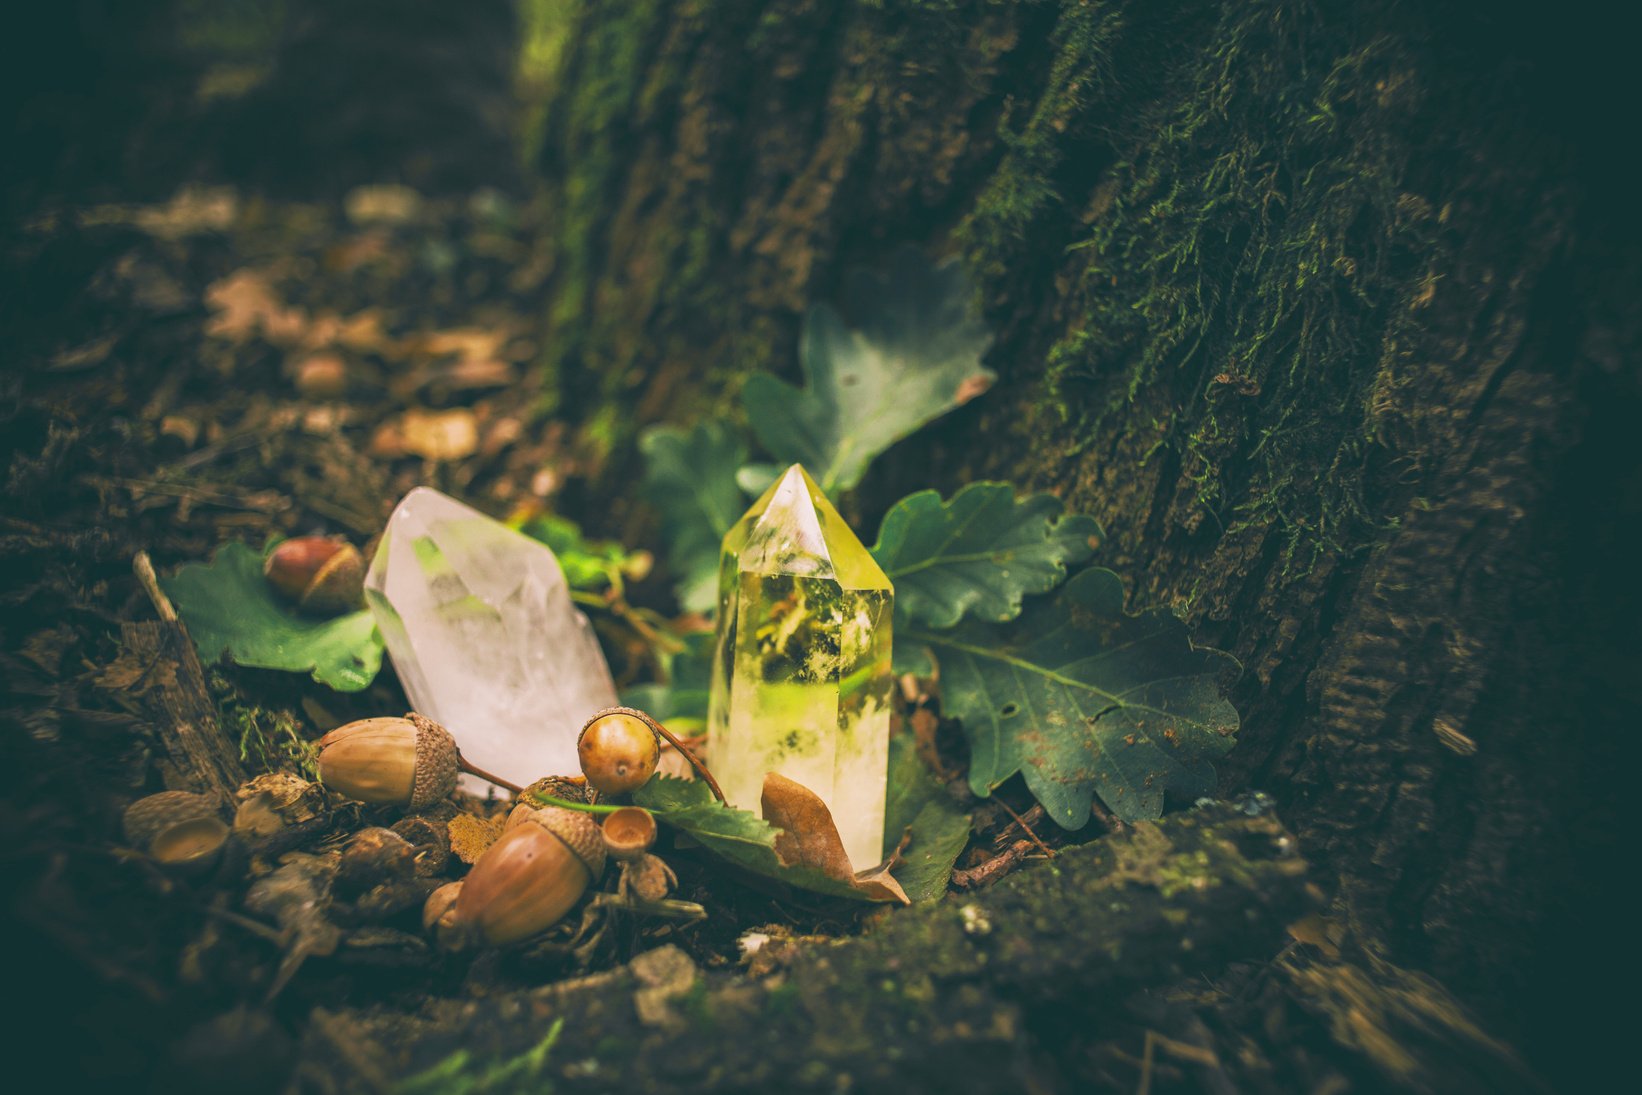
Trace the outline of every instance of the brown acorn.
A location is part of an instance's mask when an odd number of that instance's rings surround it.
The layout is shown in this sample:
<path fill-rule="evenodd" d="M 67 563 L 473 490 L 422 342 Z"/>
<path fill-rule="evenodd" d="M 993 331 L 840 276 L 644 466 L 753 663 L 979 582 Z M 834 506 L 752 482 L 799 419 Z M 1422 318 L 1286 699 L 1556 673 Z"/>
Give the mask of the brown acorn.
<path fill-rule="evenodd" d="M 340 538 L 298 537 L 281 542 L 265 557 L 264 575 L 276 591 L 304 611 L 315 615 L 330 616 L 357 609 L 362 601 L 365 567 L 361 554 L 353 545 Z"/>
<path fill-rule="evenodd" d="M 422 919 L 423 929 L 428 932 L 447 932 L 455 925 L 455 911 L 458 898 L 464 886 L 464 882 L 459 880 L 442 885 L 430 893 L 424 904 Z"/>
<path fill-rule="evenodd" d="M 365 803 L 402 805 L 420 810 L 448 796 L 457 784 L 458 758 L 454 739 L 442 725 L 413 712 L 401 718 L 382 717 L 359 720 L 333 730 L 319 740 L 318 768 L 323 785 L 347 797 Z"/>
<path fill-rule="evenodd" d="M 588 783 L 602 794 L 623 794 L 635 790 L 650 779 L 659 763 L 661 750 L 660 734 L 650 716 L 633 708 L 613 707 L 595 713 L 584 725 L 578 737 L 578 757 Z"/>
<path fill-rule="evenodd" d="M 455 906 L 454 931 L 486 945 L 501 946 L 539 934 L 560 920 L 604 870 L 606 853 L 598 826 L 587 814 L 548 806 L 525 813 L 480 858 L 465 880 Z"/>

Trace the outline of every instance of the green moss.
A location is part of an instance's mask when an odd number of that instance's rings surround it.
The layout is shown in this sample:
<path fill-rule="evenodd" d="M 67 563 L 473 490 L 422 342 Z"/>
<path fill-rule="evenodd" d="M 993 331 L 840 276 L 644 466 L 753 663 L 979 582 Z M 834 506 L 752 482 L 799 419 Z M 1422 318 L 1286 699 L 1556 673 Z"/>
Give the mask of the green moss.
<path fill-rule="evenodd" d="M 238 745 L 240 759 L 246 764 L 246 769 L 252 776 L 275 771 L 293 772 L 311 780 L 317 780 L 317 750 L 301 731 L 298 721 L 291 712 L 266 708 L 244 702 L 230 683 L 218 673 L 211 673 L 209 682 L 216 698 L 223 729 Z"/>
<path fill-rule="evenodd" d="M 1377 427 L 1372 391 L 1412 301 L 1438 277 L 1445 252 L 1429 206 L 1408 198 L 1428 121 L 1417 74 L 1427 61 L 1416 38 L 1393 36 L 1306 3 L 1264 2 L 1185 12 L 1126 4 L 1066 5 L 1053 34 L 1054 62 L 1044 91 L 1020 132 L 1003 132 L 1007 154 L 959 232 L 970 265 L 992 298 L 1008 295 L 1048 239 L 1064 248 L 1065 324 L 1047 345 L 1043 427 L 1072 432 L 1071 452 L 1132 429 L 1135 415 L 1156 404 L 1171 408 L 1145 458 L 1168 457 L 1191 488 L 1195 509 L 1224 528 L 1276 524 L 1287 534 L 1292 557 L 1356 542 L 1387 515 L 1365 504 L 1364 469 Z"/>
<path fill-rule="evenodd" d="M 458 1050 L 428 1069 L 405 1079 L 395 1089 L 397 1095 L 482 1095 L 495 1092 L 550 1092 L 554 1084 L 543 1074 L 566 1021 L 561 1017 L 554 1021 L 543 1038 L 528 1050 L 515 1056 L 492 1061 L 476 1061 L 467 1049 Z"/>

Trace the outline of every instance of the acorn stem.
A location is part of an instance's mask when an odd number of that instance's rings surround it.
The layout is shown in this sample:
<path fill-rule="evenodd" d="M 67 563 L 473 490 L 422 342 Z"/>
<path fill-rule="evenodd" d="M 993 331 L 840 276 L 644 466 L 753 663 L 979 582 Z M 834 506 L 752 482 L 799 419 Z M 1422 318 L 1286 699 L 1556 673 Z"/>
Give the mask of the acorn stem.
<path fill-rule="evenodd" d="M 461 771 L 475 776 L 510 792 L 516 797 L 523 793 L 521 787 L 511 782 L 494 775 L 473 765 L 458 751 L 457 756 L 458 767 Z"/>
<path fill-rule="evenodd" d="M 650 722 L 654 729 L 678 750 L 692 766 L 721 804 L 729 805 L 719 785 L 705 764 L 676 736 L 657 720 L 652 718 Z"/>

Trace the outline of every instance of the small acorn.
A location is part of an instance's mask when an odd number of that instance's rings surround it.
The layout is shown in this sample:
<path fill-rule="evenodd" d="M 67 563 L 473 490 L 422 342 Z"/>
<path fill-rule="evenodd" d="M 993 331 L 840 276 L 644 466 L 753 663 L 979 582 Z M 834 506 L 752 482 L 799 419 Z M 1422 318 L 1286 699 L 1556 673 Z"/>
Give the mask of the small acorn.
<path fill-rule="evenodd" d="M 265 577 L 278 593 L 304 611 L 316 615 L 331 616 L 357 609 L 362 601 L 365 566 L 360 552 L 343 538 L 299 537 L 280 542 L 267 556 L 264 563 Z"/>
<path fill-rule="evenodd" d="M 448 796 L 455 787 L 459 770 L 456 743 L 444 726 L 413 712 L 401 718 L 381 717 L 359 720 L 333 730 L 319 740 L 318 768 L 323 785 L 351 799 L 372 804 L 397 804 L 420 810 Z"/>
<path fill-rule="evenodd" d="M 595 713 L 583 726 L 577 741 L 579 761 L 588 783 L 602 794 L 621 794 L 631 792 L 646 783 L 655 772 L 661 753 L 661 737 L 652 718 L 639 710 L 614 706 Z"/>
<path fill-rule="evenodd" d="M 456 903 L 453 929 L 470 939 L 492 946 L 506 945 L 540 933 L 559 921 L 603 872 L 607 856 L 598 825 L 585 813 L 545 806 L 523 815 L 484 853 L 467 876 Z"/>
<path fill-rule="evenodd" d="M 428 932 L 447 932 L 455 925 L 456 905 L 459 896 L 464 886 L 464 882 L 459 880 L 441 885 L 430 893 L 424 904 L 422 919 L 423 929 Z"/>
<path fill-rule="evenodd" d="M 619 862 L 633 861 L 644 855 L 654 844 L 657 833 L 657 825 L 653 813 L 640 807 L 631 806 L 620 808 L 605 816 L 601 829 L 602 838 L 608 855 Z"/>

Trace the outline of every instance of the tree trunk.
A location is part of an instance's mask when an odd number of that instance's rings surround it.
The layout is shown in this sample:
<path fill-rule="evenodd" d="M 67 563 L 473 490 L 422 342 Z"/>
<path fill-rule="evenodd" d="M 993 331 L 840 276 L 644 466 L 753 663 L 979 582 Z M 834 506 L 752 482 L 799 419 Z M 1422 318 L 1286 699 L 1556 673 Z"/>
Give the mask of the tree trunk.
<path fill-rule="evenodd" d="M 1058 493 L 1108 531 L 1099 560 L 1124 575 L 1137 605 L 1170 604 L 1244 664 L 1232 691 L 1245 722 L 1222 785 L 1271 791 L 1366 953 L 1432 973 L 1544 1068 L 1572 1078 L 1579 1063 L 1550 1057 L 1576 1021 L 1556 986 L 1591 965 L 1615 916 L 1597 899 L 1617 837 L 1618 729 L 1636 707 L 1620 688 L 1635 581 L 1612 561 L 1618 513 L 1637 511 L 1640 477 L 1623 435 L 1638 408 L 1636 307 L 1614 285 L 1635 282 L 1638 252 L 1588 165 L 1601 107 L 1532 28 L 1427 5 L 1263 2 L 839 5 L 787 0 L 658 0 L 578 7 L 542 138 L 544 172 L 561 218 L 547 344 L 559 399 L 618 477 L 632 428 L 666 417 L 734 413 L 736 382 L 755 367 L 793 374 L 801 310 L 830 295 L 841 272 L 907 240 L 963 258 L 994 330 L 997 388 L 880 461 L 852 504 L 867 517 L 907 490 L 988 476 Z"/>

